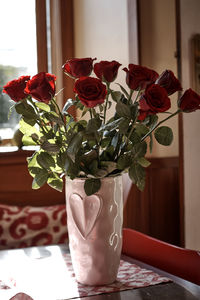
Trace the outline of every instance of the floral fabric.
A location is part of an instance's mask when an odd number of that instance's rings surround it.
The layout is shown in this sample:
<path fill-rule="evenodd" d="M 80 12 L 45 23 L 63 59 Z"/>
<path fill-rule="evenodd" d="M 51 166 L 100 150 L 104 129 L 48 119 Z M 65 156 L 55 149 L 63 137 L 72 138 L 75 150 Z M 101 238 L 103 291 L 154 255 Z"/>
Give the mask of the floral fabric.
<path fill-rule="evenodd" d="M 40 207 L 33 207 L 29 206 L 23 207 L 4 205 L 0 204 L 0 250 L 9 249 L 44 245 L 57 244 L 66 242 L 68 237 L 67 231 L 66 218 L 66 205 L 60 205 Z"/>

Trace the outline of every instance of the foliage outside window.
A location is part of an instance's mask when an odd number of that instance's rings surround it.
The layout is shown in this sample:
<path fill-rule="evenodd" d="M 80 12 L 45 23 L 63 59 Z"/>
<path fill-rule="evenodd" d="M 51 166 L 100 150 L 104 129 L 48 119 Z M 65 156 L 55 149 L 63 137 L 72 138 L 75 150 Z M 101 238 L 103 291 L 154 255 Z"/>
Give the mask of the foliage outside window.
<path fill-rule="evenodd" d="M 6 145 L 5 140 L 10 139 L 17 128 L 17 125 L 19 121 L 19 116 L 15 113 L 10 115 L 8 119 L 8 114 L 9 108 L 15 103 L 12 101 L 8 101 L 8 96 L 2 93 L 3 87 L 5 83 L 12 80 L 17 77 L 21 76 L 22 74 L 33 75 L 37 70 L 36 45 L 36 33 L 35 10 L 35 0 L 28 0 L 28 6 L 26 0 L 15 1 L 11 0 L 4 1 L 0 1 L 0 9 L 1 13 L 0 24 L 0 33 L 1 37 L 0 52 L 0 141 L 1 145 Z"/>

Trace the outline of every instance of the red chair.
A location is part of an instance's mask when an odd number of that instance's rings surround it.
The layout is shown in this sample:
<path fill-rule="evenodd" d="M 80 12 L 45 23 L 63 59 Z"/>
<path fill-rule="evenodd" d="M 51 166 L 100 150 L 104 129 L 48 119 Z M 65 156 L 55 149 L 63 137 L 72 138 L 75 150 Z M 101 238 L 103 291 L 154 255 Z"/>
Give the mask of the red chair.
<path fill-rule="evenodd" d="M 148 236 L 142 233 L 136 231 L 132 229 L 124 228 L 123 231 L 123 240 L 122 253 L 133 258 L 158 268 L 162 270 L 177 276 L 194 283 L 200 286 L 200 252 L 192 250 L 186 249 L 172 245 L 154 238 Z"/>

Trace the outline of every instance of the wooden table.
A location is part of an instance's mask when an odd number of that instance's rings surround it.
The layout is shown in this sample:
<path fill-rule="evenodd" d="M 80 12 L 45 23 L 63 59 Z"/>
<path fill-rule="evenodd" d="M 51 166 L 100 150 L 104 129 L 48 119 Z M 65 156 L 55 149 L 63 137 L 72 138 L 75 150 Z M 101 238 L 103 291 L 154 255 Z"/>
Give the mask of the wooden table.
<path fill-rule="evenodd" d="M 20 270 L 26 287 L 28 285 L 27 290 L 23 289 L 19 290 L 15 289 L 7 290 L 0 290 L 0 300 L 7 300 L 20 291 L 28 293 L 28 290 L 33 290 L 35 295 L 33 300 L 50 300 L 67 299 L 68 291 L 70 287 L 67 283 L 66 270 L 66 266 L 63 260 L 63 254 L 69 252 L 68 247 L 64 245 L 48 246 L 35 247 L 13 250 L 0 250 L 0 281 L 5 275 L 14 274 Z M 152 270 L 157 273 L 168 277 L 172 279 L 172 282 L 141 288 L 111 293 L 92 296 L 81 298 L 85 300 L 138 300 L 145 299 L 161 300 L 165 299 L 176 300 L 185 300 L 200 299 L 200 286 L 191 283 L 174 276 L 128 257 L 122 256 L 123 259 L 136 264 L 147 269 Z M 30 296 L 33 296 L 30 292 Z"/>

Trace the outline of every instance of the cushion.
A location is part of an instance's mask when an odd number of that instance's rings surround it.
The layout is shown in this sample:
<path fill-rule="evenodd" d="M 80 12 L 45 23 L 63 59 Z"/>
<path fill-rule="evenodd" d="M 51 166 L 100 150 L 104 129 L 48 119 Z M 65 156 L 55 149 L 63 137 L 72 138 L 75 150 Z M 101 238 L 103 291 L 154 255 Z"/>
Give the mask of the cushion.
<path fill-rule="evenodd" d="M 0 249 L 9 249 L 43 245 L 58 244 L 67 242 L 68 236 L 67 232 L 66 217 L 66 205 L 59 205 L 40 207 L 33 207 L 29 206 L 23 207 L 13 206 L 0 204 Z"/>

